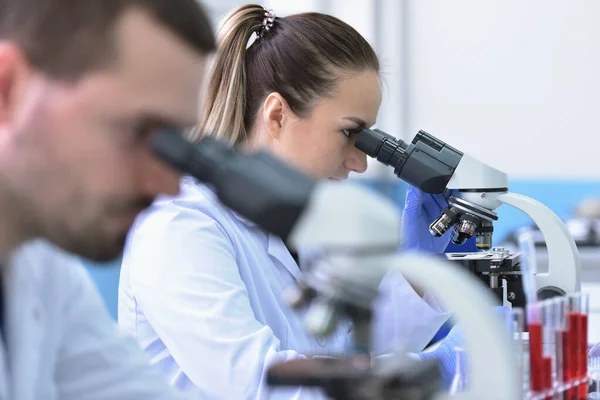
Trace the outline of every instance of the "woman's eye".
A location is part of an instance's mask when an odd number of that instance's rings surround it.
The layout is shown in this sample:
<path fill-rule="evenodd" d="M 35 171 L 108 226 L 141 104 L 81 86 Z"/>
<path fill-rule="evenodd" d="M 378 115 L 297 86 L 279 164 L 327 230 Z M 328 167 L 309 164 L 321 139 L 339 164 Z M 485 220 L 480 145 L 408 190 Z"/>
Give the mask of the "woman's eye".
<path fill-rule="evenodd" d="M 357 134 L 361 132 L 362 130 L 362 128 L 357 128 L 353 129 L 344 129 L 343 132 L 347 137 L 349 137 L 355 134 Z"/>

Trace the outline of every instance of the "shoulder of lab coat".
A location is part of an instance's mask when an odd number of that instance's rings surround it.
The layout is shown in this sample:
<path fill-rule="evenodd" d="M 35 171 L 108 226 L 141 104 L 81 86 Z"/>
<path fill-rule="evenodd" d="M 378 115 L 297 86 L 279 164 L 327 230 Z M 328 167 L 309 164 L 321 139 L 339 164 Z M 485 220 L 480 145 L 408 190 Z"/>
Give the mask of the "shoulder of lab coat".
<path fill-rule="evenodd" d="M 141 399 L 176 399 L 174 392 L 156 370 L 152 367 L 133 339 L 122 335 L 110 317 L 95 287 L 78 258 L 61 250 L 45 241 L 38 240 L 26 244 L 13 255 L 10 264 L 8 307 L 8 341 L 13 387 L 13 398 L 25 399 L 44 398 L 59 398 L 63 400 L 86 400 L 114 398 Z M 36 395 L 27 392 L 35 389 Z"/>
<path fill-rule="evenodd" d="M 265 270 L 271 265 L 260 265 L 256 260 L 262 259 L 269 264 L 268 258 L 264 258 L 269 246 L 269 235 L 221 204 L 209 188 L 184 177 L 180 195 L 175 198 L 161 198 L 139 218 L 130 234 L 123 261 L 119 294 L 119 323 L 122 328 L 133 332 L 170 381 L 185 390 L 197 391 L 205 399 L 274 399 L 274 392 L 267 393 L 265 381 L 267 368 L 276 362 L 305 357 L 294 349 L 283 350 L 271 327 L 259 321 L 255 313 L 266 312 L 272 320 L 285 321 L 288 311 L 282 308 L 279 299 L 280 293 L 271 293 L 271 284 L 281 278 L 280 272 Z M 322 397 L 313 390 L 299 388 L 279 393 L 286 399 L 313 399 Z"/>

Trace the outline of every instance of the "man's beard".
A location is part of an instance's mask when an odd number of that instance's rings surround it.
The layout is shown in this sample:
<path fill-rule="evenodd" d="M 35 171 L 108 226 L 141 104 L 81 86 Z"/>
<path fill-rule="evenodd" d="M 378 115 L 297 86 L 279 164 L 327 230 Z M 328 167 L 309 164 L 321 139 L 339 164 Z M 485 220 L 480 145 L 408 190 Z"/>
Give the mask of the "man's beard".
<path fill-rule="evenodd" d="M 121 256 L 125 246 L 128 233 L 132 226 L 123 226 L 114 230 L 108 228 L 107 220 L 113 218 L 117 218 L 121 215 L 134 214 L 138 215 L 152 204 L 153 200 L 148 198 L 124 202 L 126 201 L 115 202 L 106 207 L 104 212 L 98 213 L 99 217 L 92 222 L 85 223 L 86 228 L 82 229 L 78 227 L 75 229 L 69 229 L 68 225 L 59 230 L 54 232 L 52 237 L 47 238 L 55 243 L 67 251 L 93 261 L 100 262 L 112 261 Z"/>

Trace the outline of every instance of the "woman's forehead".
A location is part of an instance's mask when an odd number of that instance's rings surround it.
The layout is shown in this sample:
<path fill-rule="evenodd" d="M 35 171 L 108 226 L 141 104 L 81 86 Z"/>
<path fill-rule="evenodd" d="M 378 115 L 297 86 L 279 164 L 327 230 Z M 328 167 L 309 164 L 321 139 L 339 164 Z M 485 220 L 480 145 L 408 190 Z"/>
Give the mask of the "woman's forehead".
<path fill-rule="evenodd" d="M 334 93 L 328 97 L 319 102 L 316 106 L 323 114 L 327 114 L 331 117 L 348 119 L 350 121 L 360 120 L 364 121 L 366 126 L 370 126 L 374 124 L 382 101 L 382 91 L 379 77 L 375 71 L 368 71 L 357 74 L 351 75 L 340 80 Z"/>

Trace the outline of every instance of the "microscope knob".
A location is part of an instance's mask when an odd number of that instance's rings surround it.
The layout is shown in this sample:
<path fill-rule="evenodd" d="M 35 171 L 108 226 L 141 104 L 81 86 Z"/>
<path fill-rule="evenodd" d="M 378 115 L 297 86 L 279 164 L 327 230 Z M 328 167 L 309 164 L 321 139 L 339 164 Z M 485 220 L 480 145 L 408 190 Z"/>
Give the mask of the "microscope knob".
<path fill-rule="evenodd" d="M 283 296 L 284 303 L 294 310 L 300 309 L 311 302 L 316 296 L 316 291 L 308 286 L 301 282 L 296 286 L 290 287 L 284 291 Z"/>
<path fill-rule="evenodd" d="M 547 286 L 549 287 L 544 287 L 538 290 L 537 293 L 538 300 L 544 300 L 556 297 L 561 297 L 566 295 L 565 291 L 557 287 L 551 286 Z"/>
<path fill-rule="evenodd" d="M 335 307 L 333 303 L 327 299 L 317 298 L 312 303 L 306 314 L 304 323 L 306 330 L 316 336 L 321 337 L 327 336 L 334 331 L 337 323 L 337 315 Z"/>

